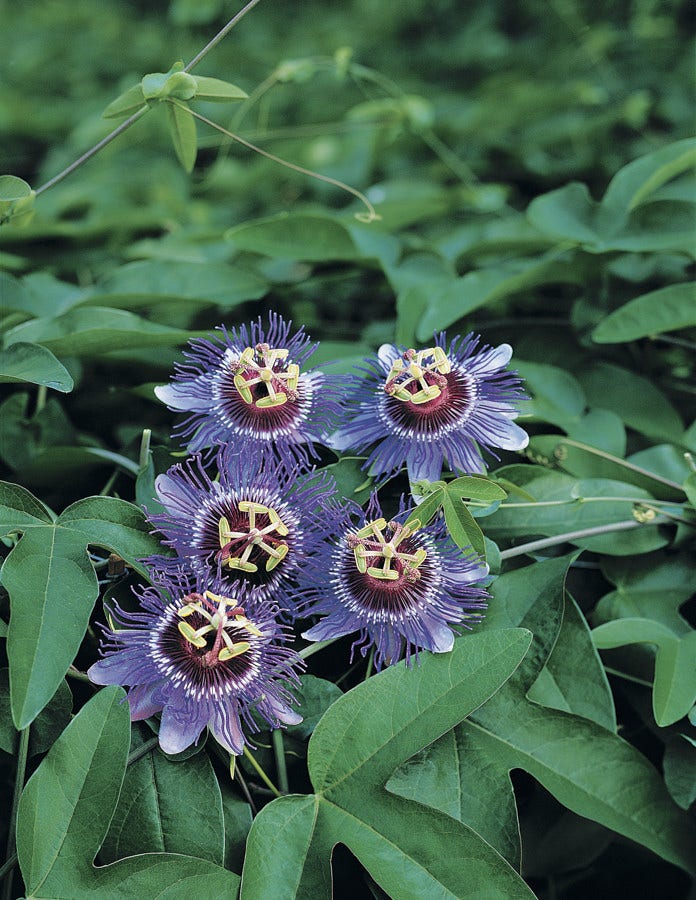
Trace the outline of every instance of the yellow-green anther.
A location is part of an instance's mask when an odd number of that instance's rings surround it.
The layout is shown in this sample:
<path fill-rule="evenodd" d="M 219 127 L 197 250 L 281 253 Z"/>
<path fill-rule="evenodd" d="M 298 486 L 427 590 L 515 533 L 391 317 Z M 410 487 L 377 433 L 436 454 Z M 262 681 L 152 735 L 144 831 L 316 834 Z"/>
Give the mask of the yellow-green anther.
<path fill-rule="evenodd" d="M 275 531 L 281 536 L 288 536 L 289 530 L 285 524 L 283 523 L 278 514 L 274 509 L 268 507 L 267 513 L 271 523 L 275 526 Z"/>
<path fill-rule="evenodd" d="M 289 390 L 296 391 L 298 386 L 300 371 L 298 364 L 289 364 L 287 371 L 287 386 Z"/>
<path fill-rule="evenodd" d="M 190 624 L 186 622 L 178 622 L 178 629 L 185 639 L 199 649 L 205 647 L 207 642 L 206 642 L 205 638 L 192 628 Z"/>
<path fill-rule="evenodd" d="M 373 577 L 380 580 L 397 580 L 399 577 L 399 573 L 389 568 L 384 567 L 380 569 L 375 567 L 371 567 L 367 569 L 367 573 Z M 385 559 L 385 565 L 388 565 L 389 561 Z"/>
<path fill-rule="evenodd" d="M 438 373 L 443 376 L 451 371 L 451 365 L 444 350 L 438 346 L 419 351 L 409 350 L 404 355 L 408 362 L 406 366 L 401 358 L 394 361 L 387 376 L 386 389 L 391 396 L 403 402 L 408 402 L 418 405 L 426 403 L 441 395 L 441 387 L 436 384 L 429 384 L 426 377 L 428 373 Z M 406 388 L 417 385 L 420 389 L 412 393 Z"/>
<path fill-rule="evenodd" d="M 365 549 L 361 546 L 359 546 L 354 549 L 354 556 L 357 568 L 360 573 L 363 574 L 367 572 L 367 561 Z"/>
<path fill-rule="evenodd" d="M 199 607 L 191 604 L 187 604 L 177 610 L 178 615 L 182 617 L 188 616 L 198 611 Z"/>
<path fill-rule="evenodd" d="M 269 509 L 267 506 L 253 501 L 241 500 L 238 504 L 238 508 L 241 512 L 250 513 L 268 513 Z"/>
<path fill-rule="evenodd" d="M 269 396 L 259 399 L 256 403 L 257 408 L 271 408 L 284 405 L 287 401 L 287 395 L 283 392 L 277 393 L 273 392 L 273 396 L 269 393 Z M 269 384 L 269 392 L 272 391 L 272 385 Z"/>
<path fill-rule="evenodd" d="M 254 573 L 258 571 L 257 565 L 247 560 L 235 557 L 230 557 L 225 560 L 225 565 L 232 569 L 236 569 L 248 573 Z"/>
<path fill-rule="evenodd" d="M 235 387 L 242 398 L 247 404 L 251 404 L 253 401 L 253 396 L 247 384 L 247 382 L 242 375 L 239 374 L 234 376 L 233 381 Z"/>
<path fill-rule="evenodd" d="M 402 525 L 393 521 L 388 523 L 382 518 L 367 524 L 355 534 L 350 535 L 349 547 L 356 540 L 366 540 L 367 547 L 360 543 L 352 547 L 356 566 L 359 572 L 381 580 L 398 580 L 402 571 L 412 579 L 412 573 L 428 558 L 425 548 L 418 548 L 415 553 L 399 551 L 398 547 L 400 543 L 415 533 L 421 526 L 421 521 L 416 519 L 410 524 Z M 383 532 L 388 527 L 392 533 L 391 539 L 387 540 Z M 382 567 L 376 565 L 368 566 L 368 559 L 377 563 L 381 557 Z M 395 560 L 400 564 L 400 568 L 393 569 L 391 563 Z M 377 543 L 377 548 L 369 549 L 371 542 Z"/>
<path fill-rule="evenodd" d="M 250 633 L 256 636 L 260 637 L 264 634 L 260 629 L 244 616 L 242 615 L 236 615 L 235 620 L 238 624 Z"/>
<path fill-rule="evenodd" d="M 247 642 L 242 641 L 234 644 L 232 648 L 226 646 L 221 649 L 218 655 L 219 661 L 223 662 L 241 655 L 249 650 L 251 645 Z"/>
<path fill-rule="evenodd" d="M 261 544 L 262 548 L 271 554 L 266 562 L 266 571 L 270 572 L 284 559 L 290 549 L 287 544 L 281 543 L 273 551 L 264 544 Z"/>

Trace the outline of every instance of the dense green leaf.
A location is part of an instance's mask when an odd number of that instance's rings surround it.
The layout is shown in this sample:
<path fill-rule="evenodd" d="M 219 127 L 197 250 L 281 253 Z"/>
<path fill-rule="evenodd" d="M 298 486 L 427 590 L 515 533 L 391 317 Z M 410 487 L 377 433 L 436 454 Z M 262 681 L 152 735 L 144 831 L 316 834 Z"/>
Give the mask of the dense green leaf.
<path fill-rule="evenodd" d="M 604 362 L 595 362 L 584 367 L 577 375 L 586 395 L 588 403 L 614 411 L 630 427 L 648 436 L 663 440 L 679 440 L 684 429 L 679 415 L 660 390 L 648 379 L 620 366 Z"/>
<path fill-rule="evenodd" d="M 696 702 L 696 631 L 681 637 L 675 634 L 666 626 L 656 621 L 640 618 L 622 618 L 601 625 L 594 629 L 593 636 L 596 646 L 603 650 L 629 644 L 646 643 L 655 645 L 657 649 L 653 690 L 653 708 L 657 724 L 662 727 L 670 725 L 687 715 Z"/>
<path fill-rule="evenodd" d="M 222 800 L 219 786 L 207 755 L 174 762 L 158 749 L 154 749 L 130 766 L 107 833 L 100 851 L 100 861 L 108 863 L 127 856 L 158 851 L 190 855 L 222 865 L 224 850 L 224 830 Z M 144 742 L 138 731 L 134 730 L 130 751 L 138 749 Z"/>
<path fill-rule="evenodd" d="M 618 480 L 634 485 L 649 493 L 657 499 L 671 500 L 676 502 L 683 501 L 684 493 L 677 483 L 661 477 L 632 463 L 589 445 L 555 435 L 536 435 L 530 442 L 530 450 L 551 460 L 566 472 L 581 478 L 602 478 Z"/>
<path fill-rule="evenodd" d="M 197 134 L 195 120 L 184 103 L 178 102 L 168 102 L 166 106 L 169 129 L 177 157 L 187 173 L 191 172 L 195 164 L 197 153 Z"/>
<path fill-rule="evenodd" d="M 0 579 L 10 595 L 12 609 L 7 644 L 10 672 L 13 718 L 18 729 L 25 728 L 51 699 L 79 648 L 98 594 L 98 586 L 93 567 L 86 551 L 87 540 L 79 534 L 57 525 L 30 528 L 4 561 L 0 574 Z"/>
<path fill-rule="evenodd" d="M 238 877 L 205 860 L 179 854 L 157 853 L 139 855 L 99 868 L 93 867 L 93 860 L 104 838 L 123 783 L 129 743 L 128 708 L 120 688 L 110 687 L 99 692 L 81 711 L 61 736 L 27 784 L 21 796 L 17 825 L 17 847 L 28 898 L 69 898 L 98 897 L 108 899 L 127 896 L 156 896 L 170 900 L 199 892 L 204 896 L 235 896 Z"/>
<path fill-rule="evenodd" d="M 31 728 L 28 752 L 30 756 L 45 752 L 55 741 L 70 720 L 73 701 L 72 695 L 66 682 L 62 681 L 50 702 L 33 722 Z M 12 719 L 9 678 L 9 668 L 0 669 L 0 748 L 7 753 L 16 753 L 18 734 Z"/>
<path fill-rule="evenodd" d="M 268 884 L 275 884 L 278 898 L 328 895 L 330 848 L 339 841 L 347 845 L 366 867 L 375 881 L 397 900 L 436 893 L 453 896 L 483 896 L 492 890 L 506 897 L 532 897 L 525 885 L 492 849 L 473 832 L 440 813 L 390 795 L 382 787 L 395 765 L 408 758 L 477 706 L 512 673 L 528 646 L 526 633 L 508 630 L 486 635 L 472 635 L 457 639 L 453 653 L 424 658 L 417 670 L 397 664 L 344 695 L 328 709 L 310 740 L 308 763 L 315 796 L 281 798 L 266 806 L 255 820 L 249 836 L 243 878 L 242 898 L 266 897 Z"/>
<path fill-rule="evenodd" d="M 176 346 L 197 335 L 189 332 L 154 323 L 127 311 L 94 306 L 73 309 L 58 317 L 51 319 L 36 319 L 11 329 L 5 336 L 7 347 L 20 341 L 40 343 L 59 356 L 96 356 L 113 351 L 124 349 Z"/>
<path fill-rule="evenodd" d="M 605 558 L 602 563 L 603 575 L 617 587 L 601 599 L 593 613 L 593 623 L 599 624 L 620 618 L 644 618 L 651 619 L 664 625 L 677 635 L 686 635 L 692 631 L 686 619 L 679 614 L 679 609 L 693 593 L 693 564 L 688 555 L 676 555 L 660 552 L 633 559 Z"/>
<path fill-rule="evenodd" d="M 660 148 L 624 166 L 614 177 L 610 183 L 602 201 L 602 206 L 612 214 L 628 213 L 644 202 L 667 181 L 686 171 L 691 171 L 696 163 L 696 139 L 689 138 Z"/>
<path fill-rule="evenodd" d="M 73 380 L 68 371 L 47 348 L 37 344 L 19 342 L 12 345 L 5 350 L 0 350 L 0 383 L 27 382 L 43 385 L 62 392 L 70 392 L 73 387 Z"/>
<path fill-rule="evenodd" d="M 666 785 L 675 801 L 681 808 L 688 809 L 696 800 L 696 746 L 693 740 L 685 735 L 674 735 L 667 744 L 663 761 L 663 765 Z"/>
<path fill-rule="evenodd" d="M 578 546 L 604 554 L 624 556 L 653 551 L 668 543 L 669 539 L 648 521 L 640 524 L 633 514 L 636 503 L 650 502 L 652 496 L 642 489 L 619 481 L 607 479 L 575 479 L 559 472 L 538 468 L 528 471 L 524 468 L 515 467 L 514 477 L 523 476 L 521 487 L 534 497 L 535 502 L 505 502 L 486 521 L 487 535 L 497 541 L 524 538 L 529 539 L 532 535 L 561 536 Z M 574 533 L 592 528 L 603 528 L 597 535 L 581 536 Z M 507 468 L 508 478 L 514 474 Z"/>
<path fill-rule="evenodd" d="M 482 531 L 471 513 L 462 500 L 449 494 L 449 490 L 445 490 L 443 494 L 442 503 L 447 529 L 450 536 L 460 549 L 467 551 L 471 549 L 479 556 L 485 558 L 485 548 Z"/>
<path fill-rule="evenodd" d="M 204 100 L 210 102 L 225 102 L 243 100 L 248 98 L 247 93 L 236 85 L 227 82 L 216 78 L 194 75 L 196 86 L 195 99 Z"/>
<path fill-rule="evenodd" d="M 428 306 L 417 327 L 417 337 L 421 340 L 431 339 L 434 331 L 448 327 L 474 310 L 520 292 L 543 284 L 573 282 L 576 278 L 573 268 L 558 260 L 555 254 L 545 258 L 521 259 L 489 270 L 483 269 L 469 272 L 460 278 L 439 285 L 430 293 Z"/>
<path fill-rule="evenodd" d="M 536 703 L 584 717 L 615 733 L 617 728 L 613 699 L 604 669 L 593 644 L 591 635 L 586 621 L 572 596 L 566 593 L 562 625 L 552 651 L 539 675 L 528 691 L 528 698 Z"/>
<path fill-rule="evenodd" d="M 116 553 L 137 569 L 144 571 L 140 561 L 145 557 L 165 552 L 159 541 L 151 533 L 151 528 L 140 509 L 131 503 L 113 497 L 91 497 L 76 502 L 64 510 L 59 517 L 59 524 L 83 535 L 87 543 L 102 547 Z"/>
<path fill-rule="evenodd" d="M 250 269 L 221 262 L 205 262 L 144 260 L 127 264 L 116 269 L 94 287 L 83 301 L 84 305 L 115 306 L 121 309 L 133 309 L 161 302 L 174 303 L 189 306 L 214 305 L 221 309 L 230 309 L 242 302 L 263 296 L 267 289 L 267 282 Z"/>
<path fill-rule="evenodd" d="M 564 427 L 569 421 L 578 420 L 585 408 L 585 398 L 582 388 L 570 373 L 558 367 L 544 364 L 515 360 L 515 366 L 525 381 L 525 385 L 532 397 L 532 404 L 526 404 L 525 413 L 540 419 Z"/>
<path fill-rule="evenodd" d="M 316 677 L 310 674 L 303 674 L 301 678 L 301 685 L 293 691 L 298 703 L 298 708 L 302 709 L 302 722 L 287 727 L 287 733 L 306 739 L 312 734 L 321 717 L 334 701 L 343 695 L 339 686 L 328 680 Z"/>
<path fill-rule="evenodd" d="M 238 249 L 280 258 L 313 261 L 338 260 L 352 260 L 361 258 L 364 254 L 357 246 L 346 226 L 335 220 L 326 216 L 302 214 L 283 214 L 265 219 L 254 221 L 229 229 L 225 236 Z"/>
<path fill-rule="evenodd" d="M 102 113 L 104 118 L 120 118 L 129 116 L 146 105 L 146 103 L 141 84 L 139 83 L 126 91 L 110 103 Z"/>
<path fill-rule="evenodd" d="M 680 329 L 696 325 L 696 283 L 673 284 L 642 295 L 630 301 L 612 313 L 597 326 L 592 333 L 593 340 L 598 343 L 619 343 L 631 341 L 647 336 Z"/>
<path fill-rule="evenodd" d="M 520 621 L 533 629 L 536 644 L 523 665 L 505 686 L 452 733 L 434 744 L 389 781 L 388 789 L 425 803 L 441 802 L 457 817 L 471 824 L 511 860 L 520 852 L 515 837 L 515 809 L 508 773 L 518 767 L 530 773 L 566 807 L 640 843 L 690 872 L 694 870 L 696 828 L 671 800 L 656 770 L 637 750 L 611 732 L 579 716 L 541 707 L 524 698 L 531 681 L 547 660 L 557 638 L 563 599 L 563 578 L 568 559 L 546 561 L 502 576 L 494 585 L 494 600 L 502 604 L 498 621 Z"/>

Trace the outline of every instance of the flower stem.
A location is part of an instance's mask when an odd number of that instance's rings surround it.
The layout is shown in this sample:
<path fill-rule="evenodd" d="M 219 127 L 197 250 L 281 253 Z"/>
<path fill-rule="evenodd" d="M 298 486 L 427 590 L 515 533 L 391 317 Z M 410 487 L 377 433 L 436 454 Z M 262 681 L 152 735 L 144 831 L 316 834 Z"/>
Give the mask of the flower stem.
<path fill-rule="evenodd" d="M 367 209 L 367 213 L 358 213 L 354 216 L 361 222 L 368 223 L 381 218 L 369 200 L 363 193 L 343 182 L 329 176 L 323 175 L 283 159 L 265 150 L 237 135 L 229 131 L 219 124 L 196 112 L 185 104 L 170 97 L 169 101 L 199 120 L 256 153 L 278 164 L 304 175 L 329 184 L 347 192 L 360 201 Z"/>
<path fill-rule="evenodd" d="M 298 654 L 302 659 L 306 659 L 315 653 L 334 643 L 339 639 L 333 638 L 327 640 L 315 642 L 300 650 Z"/>
<path fill-rule="evenodd" d="M 276 764 L 277 774 L 280 790 L 284 793 L 289 793 L 289 785 L 285 755 L 283 737 L 283 733 L 281 729 L 273 729 L 271 733 Z"/>
<path fill-rule="evenodd" d="M 184 68 L 183 72 L 189 72 L 224 38 L 247 12 L 257 5 L 260 0 L 250 0 L 209 42 Z"/>
<path fill-rule="evenodd" d="M 501 559 L 508 559 L 564 543 L 608 533 L 630 530 L 648 525 L 660 525 L 669 522 L 665 517 L 658 517 L 647 523 L 642 523 L 635 520 L 614 523 L 565 533 L 551 537 L 530 542 L 502 551 L 500 555 Z"/>
<path fill-rule="evenodd" d="M 12 900 L 13 866 L 9 865 L 11 858 L 16 858 L 16 831 L 18 807 L 24 783 L 28 753 L 30 726 L 20 731 L 16 775 L 13 793 L 8 832 L 6 859 L 6 863 L 3 869 L 5 880 L 3 895 L 3 900 Z"/>
<path fill-rule="evenodd" d="M 128 755 L 127 764 L 129 766 L 148 754 L 153 749 L 159 744 L 159 736 L 154 736 Z"/>
<path fill-rule="evenodd" d="M 364 680 L 367 681 L 370 677 L 372 673 L 374 662 L 374 651 L 375 653 L 374 646 L 370 651 L 366 669 L 365 678 Z"/>
<path fill-rule="evenodd" d="M 278 789 L 268 777 L 263 769 L 245 745 L 243 753 L 245 757 L 250 763 L 263 782 L 271 791 L 276 797 L 280 797 L 281 793 Z"/>

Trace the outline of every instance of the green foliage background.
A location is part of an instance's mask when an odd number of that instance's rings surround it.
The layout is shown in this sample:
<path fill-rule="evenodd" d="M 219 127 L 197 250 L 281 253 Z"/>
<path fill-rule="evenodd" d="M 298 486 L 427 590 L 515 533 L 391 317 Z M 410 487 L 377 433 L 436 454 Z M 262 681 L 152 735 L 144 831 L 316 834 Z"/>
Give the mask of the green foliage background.
<path fill-rule="evenodd" d="M 26 897 L 235 895 L 242 874 L 242 897 L 319 897 L 329 892 L 331 846 L 346 843 L 334 856 L 335 896 L 559 897 L 689 897 L 696 850 L 696 650 L 693 590 L 696 424 L 693 353 L 696 348 L 693 9 L 680 0 L 459 2 L 310 1 L 291 7 L 263 0 L 195 70 L 241 86 L 251 101 L 226 105 L 192 101 L 193 108 L 266 151 L 364 191 L 381 218 L 368 224 L 354 217 L 365 208 L 342 189 L 283 167 L 197 122 L 197 157 L 190 176 L 177 161 L 163 109 L 156 108 L 74 174 L 36 198 L 32 221 L 0 227 L 0 428 L 1 630 L 0 733 L 3 823 L 9 823 L 17 760 L 27 753 L 31 778 L 18 805 L 17 848 Z M 455 541 L 485 549 L 496 580 L 482 633 L 460 638 L 451 659 L 429 658 L 413 672 L 397 667 L 363 683 L 364 667 L 343 679 L 346 646 L 314 657 L 303 687 L 305 729 L 284 735 L 293 794 L 272 802 L 258 789 L 255 822 L 222 763 L 209 747 L 177 761 L 152 748 L 147 725 L 131 729 L 117 689 L 94 692 L 78 677 L 97 655 L 94 622 L 103 619 L 101 599 L 126 598 L 141 559 L 157 546 L 134 502 L 153 508 L 152 477 L 173 463 L 172 417 L 153 397 L 189 337 L 267 313 L 284 313 L 322 342 L 317 360 L 343 372 L 385 340 L 427 346 L 436 330 L 480 332 L 488 343 L 510 342 L 531 396 L 520 420 L 533 437 L 525 457 L 507 454 L 494 469 L 495 490 L 454 481 L 426 487 L 429 512 L 442 508 Z M 147 74 L 190 59 L 238 8 L 226 0 L 0 2 L 0 169 L 39 188 L 113 128 L 103 109 Z M 344 495 L 365 499 L 365 473 L 326 453 Z M 133 566 L 126 582 L 106 576 L 110 551 Z M 256 755 L 271 773 L 275 762 L 266 735 Z M 21 881 L 6 874 L 5 897 L 18 896 Z M 142 429 L 152 429 L 151 451 L 141 451 Z M 32 725 L 28 745 L 16 732 Z M 11 205 L 0 189 L 0 214 Z"/>

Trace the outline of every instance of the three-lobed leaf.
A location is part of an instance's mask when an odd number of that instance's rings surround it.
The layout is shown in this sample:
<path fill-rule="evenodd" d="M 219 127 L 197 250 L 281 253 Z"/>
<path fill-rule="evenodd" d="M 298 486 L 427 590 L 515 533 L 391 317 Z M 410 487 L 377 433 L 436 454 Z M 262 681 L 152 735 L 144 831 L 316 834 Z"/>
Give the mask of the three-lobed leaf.
<path fill-rule="evenodd" d="M 91 699 L 65 730 L 26 785 L 20 800 L 17 823 L 17 849 L 28 900 L 43 898 L 70 898 L 74 900 L 97 896 L 106 900 L 127 896 L 155 896 L 172 899 L 183 896 L 236 896 L 238 877 L 205 859 L 180 854 L 154 853 L 133 856 L 103 867 L 94 867 L 93 861 L 105 836 L 122 787 L 129 745 L 129 717 L 123 691 L 116 687 L 107 687 Z"/>
<path fill-rule="evenodd" d="M 18 730 L 27 727 L 51 699 L 77 652 L 88 624 L 90 614 L 98 595 L 97 578 L 87 550 L 88 545 L 95 545 L 117 554 L 142 571 L 139 560 L 161 550 L 159 542 L 150 534 L 142 512 L 127 501 L 106 497 L 87 498 L 69 506 L 56 520 L 25 488 L 0 482 L 0 531 L 4 536 L 23 532 L 21 538 L 5 559 L 0 574 L 0 580 L 10 595 L 11 614 L 7 647 L 9 661 L 13 719 Z"/>
<path fill-rule="evenodd" d="M 528 646 L 529 636 L 525 631 L 507 629 L 488 634 L 476 634 L 457 639 L 452 653 L 423 656 L 418 667 L 393 666 L 337 699 L 323 716 L 309 743 L 308 764 L 315 794 L 304 797 L 285 797 L 266 806 L 255 820 L 248 839 L 241 897 L 250 900 L 266 896 L 268 884 L 278 885 L 276 897 L 330 896 L 330 854 L 335 843 L 342 842 L 357 856 L 378 884 L 396 900 L 432 895 L 486 897 L 492 891 L 507 897 L 531 898 L 531 892 L 505 861 L 472 830 L 435 810 L 388 794 L 383 787 L 394 767 L 453 726 L 499 688 L 519 664 Z"/>

